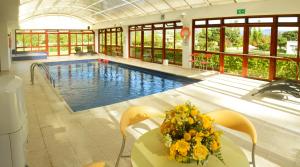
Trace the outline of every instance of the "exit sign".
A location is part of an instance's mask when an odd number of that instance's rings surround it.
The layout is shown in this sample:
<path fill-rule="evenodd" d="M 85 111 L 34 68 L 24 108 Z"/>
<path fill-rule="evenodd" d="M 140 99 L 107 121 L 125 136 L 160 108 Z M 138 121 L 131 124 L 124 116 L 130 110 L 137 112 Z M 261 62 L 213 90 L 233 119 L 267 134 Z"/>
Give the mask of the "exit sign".
<path fill-rule="evenodd" d="M 237 13 L 238 15 L 245 14 L 246 14 L 246 9 L 237 9 Z"/>

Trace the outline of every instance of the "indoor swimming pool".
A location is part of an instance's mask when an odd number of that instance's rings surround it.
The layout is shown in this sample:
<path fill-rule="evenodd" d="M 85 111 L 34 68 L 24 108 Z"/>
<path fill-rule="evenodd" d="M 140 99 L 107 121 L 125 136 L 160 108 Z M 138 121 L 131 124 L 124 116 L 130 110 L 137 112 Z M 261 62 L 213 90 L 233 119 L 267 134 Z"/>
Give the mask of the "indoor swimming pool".
<path fill-rule="evenodd" d="M 47 63 L 50 72 L 56 83 L 56 87 L 67 103 L 74 112 L 107 105 L 157 93 L 172 89 L 178 88 L 192 83 L 199 82 L 199 80 L 183 77 L 165 73 L 128 65 L 112 62 L 107 63 L 99 62 L 96 60 L 82 60 L 78 61 L 56 62 Z"/>

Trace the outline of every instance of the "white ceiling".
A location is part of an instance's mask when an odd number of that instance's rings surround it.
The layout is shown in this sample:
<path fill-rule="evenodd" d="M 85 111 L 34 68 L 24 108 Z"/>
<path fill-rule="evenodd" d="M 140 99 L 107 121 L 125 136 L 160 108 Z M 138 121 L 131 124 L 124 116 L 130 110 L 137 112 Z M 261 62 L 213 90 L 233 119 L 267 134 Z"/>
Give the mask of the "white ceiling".
<path fill-rule="evenodd" d="M 129 17 L 136 16 L 140 16 L 170 12 L 171 11 L 178 10 L 201 7 L 216 5 L 235 3 L 240 3 L 247 2 L 255 0 L 21 0 L 20 4 L 19 19 L 21 22 L 30 19 L 41 16 L 52 15 L 59 15 L 76 17 L 89 23 L 94 24 L 98 22 L 112 20 Z"/>

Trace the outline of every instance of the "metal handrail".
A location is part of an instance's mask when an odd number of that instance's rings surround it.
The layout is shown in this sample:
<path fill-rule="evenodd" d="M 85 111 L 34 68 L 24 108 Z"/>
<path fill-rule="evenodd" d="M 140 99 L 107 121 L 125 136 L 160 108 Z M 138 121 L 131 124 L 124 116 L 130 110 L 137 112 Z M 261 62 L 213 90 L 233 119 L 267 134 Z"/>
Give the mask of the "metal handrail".
<path fill-rule="evenodd" d="M 32 63 L 30 67 L 31 79 L 32 86 L 34 83 L 34 70 L 37 65 L 40 69 L 43 69 L 46 75 L 47 79 L 49 79 L 50 82 L 53 87 L 55 88 L 55 81 L 51 75 L 50 74 L 48 67 L 43 63 L 39 62 L 34 62 L 36 63 Z"/>

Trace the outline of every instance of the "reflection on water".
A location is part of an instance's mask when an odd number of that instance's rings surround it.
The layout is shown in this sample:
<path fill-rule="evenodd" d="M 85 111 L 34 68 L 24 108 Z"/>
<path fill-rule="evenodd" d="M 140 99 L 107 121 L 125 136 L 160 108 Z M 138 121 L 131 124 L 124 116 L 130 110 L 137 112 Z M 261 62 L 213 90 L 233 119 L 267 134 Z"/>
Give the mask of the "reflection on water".
<path fill-rule="evenodd" d="M 49 69 L 53 77 L 56 81 L 57 87 L 62 95 L 73 111 L 78 111 L 110 104 L 156 93 L 176 88 L 195 82 L 195 80 L 159 73 L 148 70 L 135 69 L 135 68 L 114 63 L 105 64 L 92 62 L 87 63 L 73 64 L 63 64 L 49 65 Z"/>

